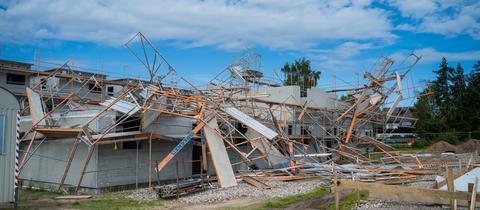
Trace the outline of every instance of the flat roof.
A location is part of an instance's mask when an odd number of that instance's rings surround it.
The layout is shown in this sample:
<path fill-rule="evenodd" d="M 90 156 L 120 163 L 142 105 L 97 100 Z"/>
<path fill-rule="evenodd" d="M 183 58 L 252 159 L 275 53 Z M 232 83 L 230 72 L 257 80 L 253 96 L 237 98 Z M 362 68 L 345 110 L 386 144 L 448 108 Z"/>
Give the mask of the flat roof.
<path fill-rule="evenodd" d="M 22 62 L 10 60 L 6 60 L 0 59 L 0 63 L 2 62 L 7 63 L 18 64 L 20 65 L 31 66 L 34 64 Z"/>

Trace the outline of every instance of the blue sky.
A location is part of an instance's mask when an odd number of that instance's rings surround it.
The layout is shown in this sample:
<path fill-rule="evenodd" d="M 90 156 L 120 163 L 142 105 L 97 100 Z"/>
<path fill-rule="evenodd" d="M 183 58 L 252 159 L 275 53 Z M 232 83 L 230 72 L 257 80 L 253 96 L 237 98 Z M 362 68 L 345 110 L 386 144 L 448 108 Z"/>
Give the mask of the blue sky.
<path fill-rule="evenodd" d="M 136 59 L 122 44 L 139 31 L 149 38 L 170 63 L 176 68 L 179 74 L 199 83 L 207 81 L 226 67 L 248 47 L 262 55 L 262 68 L 267 75 L 274 76 L 284 63 L 303 57 L 310 59 L 315 69 L 322 71 L 319 87 L 331 86 L 335 74 L 338 83 L 356 81 L 363 71 L 367 70 L 380 55 L 389 56 L 400 62 L 404 55 L 413 51 L 424 57 L 414 70 L 411 80 L 417 82 L 433 78 L 432 70 L 436 68 L 442 56 L 446 56 L 452 66 L 461 63 L 467 72 L 475 61 L 480 59 L 480 1 L 432 0 L 390 0 L 372 1 L 366 0 L 350 1 L 346 0 L 328 1 L 300 0 L 292 1 L 282 0 L 234 1 L 206 0 L 202 1 L 166 0 L 156 2 L 144 0 L 133 1 L 119 0 L 86 0 L 82 1 L 64 0 L 2 0 L 0 4 L 0 58 L 31 62 L 39 50 L 41 60 L 60 64 L 71 58 L 76 65 L 89 70 L 109 74 L 113 77 L 121 77 L 125 75 L 146 76 L 146 71 Z"/>

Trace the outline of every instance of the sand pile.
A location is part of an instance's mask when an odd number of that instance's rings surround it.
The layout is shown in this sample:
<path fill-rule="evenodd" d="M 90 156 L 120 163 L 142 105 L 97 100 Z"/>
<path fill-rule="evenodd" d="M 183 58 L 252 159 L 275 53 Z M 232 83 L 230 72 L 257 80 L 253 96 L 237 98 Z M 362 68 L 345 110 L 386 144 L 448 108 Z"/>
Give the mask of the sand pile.
<path fill-rule="evenodd" d="M 452 152 L 457 153 L 457 147 L 447 142 L 443 141 L 440 141 L 436 143 L 427 148 L 426 151 L 430 153 L 437 153 Z"/>
<path fill-rule="evenodd" d="M 458 146 L 457 147 L 457 152 L 460 153 L 471 153 L 475 151 L 480 151 L 480 140 L 472 139 L 471 139 Z"/>

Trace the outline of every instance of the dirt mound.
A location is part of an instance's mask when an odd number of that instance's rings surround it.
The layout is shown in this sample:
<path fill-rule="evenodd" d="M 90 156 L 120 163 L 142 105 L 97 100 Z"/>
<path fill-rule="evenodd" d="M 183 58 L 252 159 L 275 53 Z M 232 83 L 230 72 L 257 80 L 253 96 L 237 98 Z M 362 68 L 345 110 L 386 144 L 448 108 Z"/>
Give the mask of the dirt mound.
<path fill-rule="evenodd" d="M 437 153 L 452 152 L 457 153 L 457 147 L 448 143 L 449 142 L 442 141 L 440 141 L 436 143 L 427 148 L 426 151 L 432 153 Z"/>
<path fill-rule="evenodd" d="M 471 153 L 475 151 L 480 151 L 480 140 L 472 139 L 469 140 L 458 146 L 457 147 L 457 152 L 460 153 Z"/>

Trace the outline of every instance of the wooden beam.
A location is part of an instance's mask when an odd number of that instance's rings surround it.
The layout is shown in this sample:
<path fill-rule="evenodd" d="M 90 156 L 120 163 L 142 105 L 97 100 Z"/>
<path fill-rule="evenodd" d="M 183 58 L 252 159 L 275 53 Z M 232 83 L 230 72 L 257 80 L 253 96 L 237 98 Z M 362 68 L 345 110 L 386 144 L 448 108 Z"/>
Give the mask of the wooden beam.
<path fill-rule="evenodd" d="M 476 198 L 477 194 L 478 182 L 478 177 L 475 178 L 475 183 L 474 183 L 472 191 L 470 204 L 469 209 L 470 210 L 475 210 Z"/>
<path fill-rule="evenodd" d="M 60 183 L 58 189 L 59 190 L 61 189 L 67 176 L 69 170 L 71 165 L 71 163 L 73 159 L 78 146 L 79 141 L 80 141 L 78 137 L 74 142 L 70 151 L 68 155 L 67 161 L 66 165 L 64 169 L 64 172 L 60 181 Z"/>
<path fill-rule="evenodd" d="M 192 130 L 189 133 L 165 158 L 157 165 L 156 169 L 157 173 L 161 171 L 173 158 L 191 139 L 194 135 L 200 131 L 206 125 L 205 121 L 201 120 L 196 121 L 198 122 L 197 126 Z"/>
<path fill-rule="evenodd" d="M 26 163 L 27 157 L 30 151 L 33 144 L 35 138 L 37 134 L 38 133 L 34 131 L 31 139 L 28 145 L 26 150 L 23 155 L 20 165 L 19 170 L 19 174 L 20 174 L 23 168 Z"/>
<path fill-rule="evenodd" d="M 266 184 L 251 176 L 241 176 L 242 180 L 248 184 L 256 188 L 263 189 L 271 189 L 269 188 L 271 187 Z"/>
<path fill-rule="evenodd" d="M 75 191 L 77 194 L 79 190 L 85 174 L 86 172 L 87 167 L 92 155 L 93 155 L 93 151 L 95 150 L 96 145 L 93 145 L 89 148 L 87 156 L 85 158 L 84 163 L 80 176 L 79 180 L 76 187 Z"/>
<path fill-rule="evenodd" d="M 355 124 L 357 117 L 354 115 L 351 121 L 347 135 L 345 141 L 345 143 L 348 143 L 351 137 L 352 132 L 353 130 L 353 128 Z"/>
<path fill-rule="evenodd" d="M 447 174 L 447 183 L 448 191 L 451 192 L 455 192 L 454 182 L 454 178 L 452 170 L 447 166 L 446 168 Z M 456 200 L 454 199 L 450 199 L 450 206 L 452 210 L 456 210 L 457 209 Z"/>

